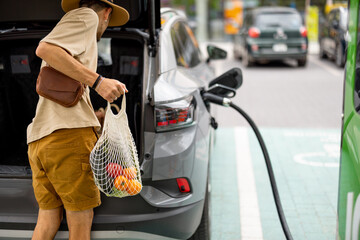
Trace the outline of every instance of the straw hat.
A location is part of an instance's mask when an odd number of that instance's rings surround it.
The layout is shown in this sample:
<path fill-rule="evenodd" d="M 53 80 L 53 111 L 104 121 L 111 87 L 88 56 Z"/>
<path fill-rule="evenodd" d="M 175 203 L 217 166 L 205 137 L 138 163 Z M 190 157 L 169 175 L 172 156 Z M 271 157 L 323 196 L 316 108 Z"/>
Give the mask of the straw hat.
<path fill-rule="evenodd" d="M 107 4 L 112 7 L 112 11 L 111 18 L 109 24 L 109 26 L 120 26 L 125 24 L 129 19 L 129 14 L 127 10 L 113 3 L 113 0 L 98 0 Z M 66 12 L 67 12 L 74 9 L 79 8 L 79 4 L 80 0 L 62 0 L 62 9 Z"/>

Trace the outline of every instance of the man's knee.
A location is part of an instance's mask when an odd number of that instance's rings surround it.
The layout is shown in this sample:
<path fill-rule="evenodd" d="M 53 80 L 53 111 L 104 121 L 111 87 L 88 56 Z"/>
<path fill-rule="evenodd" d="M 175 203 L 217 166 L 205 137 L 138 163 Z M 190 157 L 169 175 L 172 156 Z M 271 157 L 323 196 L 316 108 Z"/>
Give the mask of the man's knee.
<path fill-rule="evenodd" d="M 48 210 L 39 209 L 38 222 L 39 223 L 46 225 L 60 225 L 61 222 L 63 218 L 63 209 L 64 208 L 60 207 L 59 208 Z"/>
<path fill-rule="evenodd" d="M 93 209 L 88 209 L 90 210 L 78 211 L 72 211 L 66 210 L 67 221 L 69 225 L 86 225 L 91 227 L 94 214 L 93 211 Z"/>
<path fill-rule="evenodd" d="M 66 215 L 69 231 L 69 240 L 80 239 L 90 239 L 90 235 L 92 222 L 94 213 L 93 214 L 93 209 L 89 209 L 91 210 L 77 211 L 72 211 L 66 210 Z"/>
<path fill-rule="evenodd" d="M 58 230 L 63 217 L 63 209 L 61 206 L 60 208 L 48 210 L 44 210 L 40 209 L 39 212 L 38 219 L 33 235 L 32 239 L 35 240 L 42 239 L 40 240 L 49 239 L 53 239 L 55 235 Z"/>

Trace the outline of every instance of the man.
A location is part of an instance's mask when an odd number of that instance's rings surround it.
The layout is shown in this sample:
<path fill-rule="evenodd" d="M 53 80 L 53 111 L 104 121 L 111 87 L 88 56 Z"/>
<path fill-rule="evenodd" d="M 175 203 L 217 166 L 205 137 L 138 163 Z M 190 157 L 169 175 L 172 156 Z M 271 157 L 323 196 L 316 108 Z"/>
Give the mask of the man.
<path fill-rule="evenodd" d="M 53 239 L 57 232 L 63 217 L 63 207 L 66 212 L 70 240 L 90 239 L 90 235 L 93 216 L 93 208 L 101 204 L 99 191 L 95 185 L 92 172 L 89 163 L 89 155 L 97 140 L 96 130 L 100 125 L 97 119 L 90 101 L 89 89 L 87 86 L 83 96 L 75 106 L 67 108 L 40 96 L 35 116 L 27 131 L 27 136 L 29 161 L 33 172 L 33 184 L 35 196 L 39 205 L 38 221 L 33 234 L 33 239 Z M 61 72 L 86 85 L 91 87 L 107 101 L 112 102 L 127 91 L 126 86 L 117 80 L 105 78 L 96 73 L 97 65 L 97 43 L 108 26 L 119 26 L 125 24 L 129 18 L 128 12 L 123 8 L 112 3 L 112 0 L 62 0 L 62 8 L 66 13 L 55 27 L 39 44 L 35 54 L 43 60 L 42 66 L 49 65 Z"/>

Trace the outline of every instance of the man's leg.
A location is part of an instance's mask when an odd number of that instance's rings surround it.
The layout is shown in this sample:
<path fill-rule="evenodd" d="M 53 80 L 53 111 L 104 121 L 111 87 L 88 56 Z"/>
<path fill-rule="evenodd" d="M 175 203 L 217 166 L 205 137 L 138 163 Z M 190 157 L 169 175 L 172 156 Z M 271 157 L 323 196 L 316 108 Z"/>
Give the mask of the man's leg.
<path fill-rule="evenodd" d="M 90 210 L 78 211 L 72 211 L 66 210 L 66 217 L 68 225 L 69 231 L 69 240 L 90 240 L 90 235 L 91 229 L 94 213 L 93 214 L 93 209 L 88 209 Z"/>
<path fill-rule="evenodd" d="M 63 207 L 53 209 L 49 210 L 45 210 L 39 209 L 38 219 L 37 222 L 33 235 L 32 240 L 53 240 L 58 230 L 63 217 Z"/>

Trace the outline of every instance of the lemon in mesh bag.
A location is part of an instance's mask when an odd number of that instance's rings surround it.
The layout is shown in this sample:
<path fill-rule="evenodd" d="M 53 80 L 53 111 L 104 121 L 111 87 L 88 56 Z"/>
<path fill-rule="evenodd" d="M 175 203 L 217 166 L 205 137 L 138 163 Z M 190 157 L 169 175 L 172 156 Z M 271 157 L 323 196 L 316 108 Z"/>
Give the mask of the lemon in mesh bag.
<path fill-rule="evenodd" d="M 137 151 L 131 132 L 128 125 L 128 121 L 125 109 L 126 109 L 126 99 L 124 94 L 123 96 L 121 110 L 115 115 L 112 111 L 109 102 L 106 111 L 102 133 L 90 155 L 90 164 L 94 175 L 95 183 L 100 190 L 108 196 L 115 197 L 123 197 L 136 195 L 141 191 L 142 186 Z"/>

